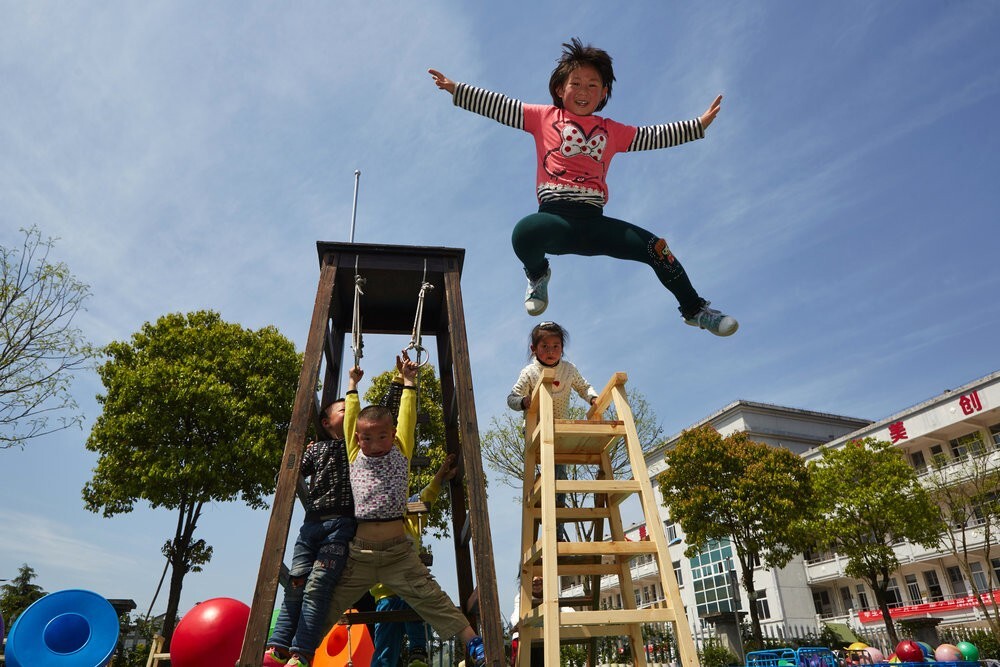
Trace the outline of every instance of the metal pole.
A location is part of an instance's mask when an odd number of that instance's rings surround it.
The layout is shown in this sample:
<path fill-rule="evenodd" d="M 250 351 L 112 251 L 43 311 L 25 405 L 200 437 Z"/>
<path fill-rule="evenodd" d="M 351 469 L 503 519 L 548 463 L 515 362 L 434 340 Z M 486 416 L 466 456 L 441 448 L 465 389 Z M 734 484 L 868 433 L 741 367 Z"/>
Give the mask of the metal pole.
<path fill-rule="evenodd" d="M 352 213 L 352 217 L 350 233 L 350 243 L 354 242 L 357 207 L 359 181 L 361 173 L 357 168 L 354 172 L 355 178 Z"/>

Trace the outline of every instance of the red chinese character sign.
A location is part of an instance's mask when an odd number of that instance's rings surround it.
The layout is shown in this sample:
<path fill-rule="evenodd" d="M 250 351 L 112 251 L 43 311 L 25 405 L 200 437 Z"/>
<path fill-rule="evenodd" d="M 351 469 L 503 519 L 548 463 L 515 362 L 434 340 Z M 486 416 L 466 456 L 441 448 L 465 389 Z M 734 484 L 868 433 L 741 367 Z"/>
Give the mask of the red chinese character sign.
<path fill-rule="evenodd" d="M 889 434 L 892 442 L 894 444 L 902 440 L 906 440 L 908 437 L 905 426 L 904 421 L 898 421 L 888 425 Z"/>
<path fill-rule="evenodd" d="M 970 415 L 976 412 L 982 411 L 983 407 L 977 391 L 973 391 L 972 393 L 966 395 L 962 395 L 959 400 L 959 404 L 964 415 Z"/>

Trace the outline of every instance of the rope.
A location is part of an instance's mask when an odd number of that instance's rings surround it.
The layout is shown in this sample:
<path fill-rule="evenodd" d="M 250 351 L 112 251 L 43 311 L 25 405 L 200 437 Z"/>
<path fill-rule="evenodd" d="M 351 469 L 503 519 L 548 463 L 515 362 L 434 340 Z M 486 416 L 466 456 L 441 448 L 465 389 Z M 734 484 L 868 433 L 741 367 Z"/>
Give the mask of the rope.
<path fill-rule="evenodd" d="M 409 344 L 402 352 L 406 352 L 412 349 L 416 351 L 416 362 L 419 368 L 429 362 L 429 356 L 421 363 L 421 354 L 427 352 L 422 345 L 421 335 L 423 311 L 426 293 L 435 287 L 426 280 L 427 272 L 427 262 L 425 258 L 423 276 L 421 286 L 418 296 L 418 300 L 413 327 Z"/>
<path fill-rule="evenodd" d="M 352 349 L 354 353 L 354 367 L 360 367 L 360 360 L 363 356 L 363 338 L 361 324 L 360 298 L 364 293 L 362 289 L 366 283 L 366 279 L 362 278 L 358 273 L 358 259 L 356 256 L 355 277 L 355 286 L 353 310 L 352 323 Z"/>

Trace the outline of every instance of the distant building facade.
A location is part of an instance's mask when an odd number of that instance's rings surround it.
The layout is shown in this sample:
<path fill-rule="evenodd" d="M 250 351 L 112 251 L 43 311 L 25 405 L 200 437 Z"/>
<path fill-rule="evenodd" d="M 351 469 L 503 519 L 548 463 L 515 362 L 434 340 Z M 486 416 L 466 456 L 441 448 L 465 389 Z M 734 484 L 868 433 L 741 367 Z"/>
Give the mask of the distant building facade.
<path fill-rule="evenodd" d="M 724 436 L 744 430 L 752 440 L 790 449 L 808 462 L 819 457 L 821 446 L 841 447 L 854 440 L 870 437 L 891 442 L 901 448 L 924 482 L 935 472 L 954 470 L 957 484 L 963 467 L 971 461 L 990 469 L 1000 466 L 1000 371 L 876 422 L 863 419 L 739 400 L 694 424 L 689 428 L 710 424 Z M 862 582 L 845 575 L 846 558 L 831 552 L 798 555 L 785 567 L 775 571 L 759 567 L 755 571 L 755 600 L 762 625 L 780 629 L 792 626 L 816 627 L 817 622 L 845 622 L 855 627 L 876 628 L 884 625 L 872 591 Z M 733 585 L 734 549 L 727 541 L 709 544 L 693 559 L 682 555 L 687 546 L 681 526 L 671 523 L 655 479 L 665 468 L 664 456 L 679 440 L 679 433 L 646 457 L 684 607 L 693 626 L 697 629 L 702 618 L 716 612 L 748 610 L 743 588 Z M 970 592 L 973 587 L 947 548 L 927 549 L 901 541 L 896 552 L 902 565 L 893 575 L 891 612 L 895 620 L 924 615 L 942 619 L 944 625 L 975 620 L 978 613 Z M 982 521 L 974 516 L 965 527 L 968 543 L 973 551 L 972 575 L 978 590 L 1000 595 L 1000 545 L 987 545 L 978 527 Z M 632 560 L 633 591 L 629 592 L 639 608 L 657 604 L 663 597 L 654 558 L 645 557 Z M 601 601 L 608 607 L 621 608 L 622 600 L 615 577 L 602 579 Z M 565 596 L 582 595 L 582 580 L 564 589 Z M 646 526 L 633 526 L 628 532 L 630 539 L 643 539 Z"/>

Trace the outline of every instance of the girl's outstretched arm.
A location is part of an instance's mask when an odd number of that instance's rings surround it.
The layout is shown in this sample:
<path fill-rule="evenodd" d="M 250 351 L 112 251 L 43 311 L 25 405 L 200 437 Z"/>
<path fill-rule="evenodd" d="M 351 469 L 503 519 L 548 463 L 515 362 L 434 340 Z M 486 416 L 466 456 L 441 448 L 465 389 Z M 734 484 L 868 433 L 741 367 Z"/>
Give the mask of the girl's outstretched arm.
<path fill-rule="evenodd" d="M 455 82 L 449 79 L 439 71 L 433 69 L 429 69 L 428 72 L 432 75 L 434 82 L 438 88 L 446 91 L 451 94 L 454 94 L 456 86 Z"/>
<path fill-rule="evenodd" d="M 699 118 L 703 129 L 707 129 L 710 124 L 714 121 L 719 112 L 721 107 L 722 95 L 718 95 L 708 109 Z"/>

